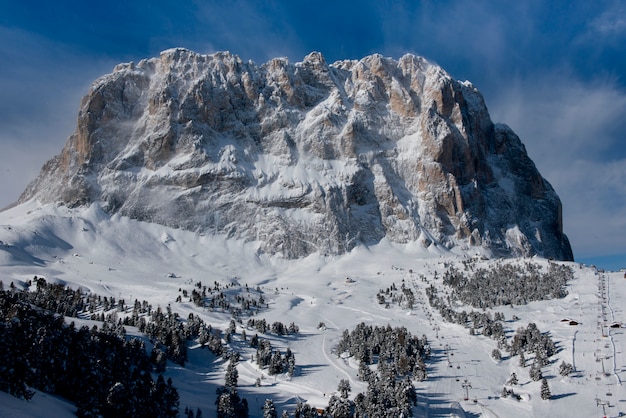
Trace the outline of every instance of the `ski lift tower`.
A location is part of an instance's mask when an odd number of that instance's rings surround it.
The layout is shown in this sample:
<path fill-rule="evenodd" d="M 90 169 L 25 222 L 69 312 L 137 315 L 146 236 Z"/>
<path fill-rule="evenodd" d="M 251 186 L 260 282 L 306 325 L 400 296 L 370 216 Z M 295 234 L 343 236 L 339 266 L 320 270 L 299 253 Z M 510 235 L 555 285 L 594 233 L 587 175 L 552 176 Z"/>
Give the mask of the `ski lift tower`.
<path fill-rule="evenodd" d="M 597 356 L 596 358 L 596 362 L 600 362 L 602 366 L 602 369 L 603 375 L 608 376 L 610 375 L 607 373 L 606 372 L 604 364 L 604 360 L 607 360 L 611 358 L 611 356 L 605 355 L 603 356 Z"/>
<path fill-rule="evenodd" d="M 465 390 L 465 396 L 464 400 L 466 401 L 469 400 L 469 389 L 473 387 L 472 386 L 470 382 L 469 382 L 466 378 L 462 384 L 462 386 Z"/>
<path fill-rule="evenodd" d="M 602 406 L 603 410 L 603 418 L 607 418 L 606 409 L 607 406 L 611 407 L 610 406 L 608 401 L 605 401 L 598 398 L 596 398 L 597 406 Z"/>

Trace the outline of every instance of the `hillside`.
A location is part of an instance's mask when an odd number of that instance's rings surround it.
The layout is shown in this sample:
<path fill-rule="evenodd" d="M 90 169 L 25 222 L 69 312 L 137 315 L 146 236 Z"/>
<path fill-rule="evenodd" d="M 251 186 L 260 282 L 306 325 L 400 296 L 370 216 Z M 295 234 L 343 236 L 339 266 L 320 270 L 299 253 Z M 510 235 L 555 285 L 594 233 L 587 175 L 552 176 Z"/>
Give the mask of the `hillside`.
<path fill-rule="evenodd" d="M 539 257 L 488 261 L 455 254 L 433 246 L 425 248 L 417 243 L 399 244 L 383 240 L 372 246 L 360 246 L 345 255 L 314 255 L 296 260 L 261 254 L 253 243 L 185 231 L 105 213 L 98 206 L 70 209 L 60 206 L 29 203 L 0 213 L 0 275 L 5 291 L 11 282 L 19 290 L 36 276 L 85 292 L 125 301 L 144 300 L 164 310 L 169 306 L 184 320 L 192 313 L 223 334 L 231 326 L 232 310 L 221 305 L 198 307 L 189 296 L 197 286 L 217 287 L 234 307 L 238 297 L 264 298 L 254 314 L 240 313 L 229 343 L 223 340 L 224 347 L 242 354 L 238 364 L 238 393 L 247 400 L 251 417 L 262 417 L 265 399 L 272 399 L 279 414 L 284 410 L 293 413 L 298 400 L 323 409 L 343 378 L 351 384 L 350 400 L 367 391 L 367 384 L 359 379 L 359 361 L 335 350 L 346 330 L 351 333 L 358 325 L 404 327 L 414 336 L 427 338 L 431 349 L 426 380 L 412 379 L 418 401 L 412 408 L 413 416 L 484 416 L 489 417 L 564 416 L 600 416 L 604 402 L 607 415 L 618 416 L 624 409 L 625 392 L 621 382 L 626 376 L 624 328 L 608 328 L 612 323 L 625 323 L 626 282 L 622 273 L 605 273 L 573 263 L 553 263 Z M 572 276 L 561 293 L 550 299 L 481 308 L 454 299 L 455 270 L 465 279 L 478 277 L 476 271 L 512 266 L 527 272 L 532 265 L 538 275 L 548 273 L 552 266 L 571 267 Z M 501 349 L 502 359 L 494 360 L 491 352 L 499 346 L 480 323 L 461 325 L 443 320 L 449 313 L 428 302 L 434 290 L 448 308 L 499 318 L 507 344 L 512 346 L 517 330 L 532 324 L 554 342 L 556 349 L 541 369 L 551 392 L 551 400 L 541 400 L 541 383 L 530 379 L 529 370 L 537 354 L 526 351 L 526 367 L 520 367 L 519 355 Z M 168 360 L 164 376 L 171 379 L 180 392 L 180 410 L 201 408 L 204 416 L 215 416 L 216 388 L 223 386 L 228 361 L 190 340 L 184 368 Z M 257 331 L 248 319 L 297 324 L 299 333 L 281 336 L 269 331 L 259 335 L 283 353 L 289 348 L 295 356 L 293 376 L 283 373 L 272 375 L 252 360 L 256 352 L 247 342 Z M 28 403 L 1 394 L 0 416 L 46 416 L 48 411 L 55 411 L 55 416 L 73 416 L 71 405 L 38 391 Z M 518 396 L 502 397 L 504 386 L 514 371 L 518 377 L 518 384 L 506 386 Z M 567 378 L 558 374 L 561 362 L 572 364 L 574 370 Z M 65 318 L 81 326 L 102 323 L 85 319 Z M 141 335 L 135 327 L 127 327 L 127 335 Z M 488 305 L 496 296 L 485 296 L 480 303 Z M 414 294 L 412 307 L 407 305 L 407 294 Z M 469 400 L 465 400 L 464 382 L 467 386 Z"/>

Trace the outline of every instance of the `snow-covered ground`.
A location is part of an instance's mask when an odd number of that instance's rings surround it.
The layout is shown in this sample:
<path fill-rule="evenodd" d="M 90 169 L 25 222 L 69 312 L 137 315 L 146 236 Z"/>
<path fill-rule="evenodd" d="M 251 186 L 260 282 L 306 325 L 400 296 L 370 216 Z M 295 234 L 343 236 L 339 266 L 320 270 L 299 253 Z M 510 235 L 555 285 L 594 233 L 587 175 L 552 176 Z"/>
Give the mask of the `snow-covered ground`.
<path fill-rule="evenodd" d="M 359 247 L 347 255 L 333 257 L 314 255 L 298 260 L 272 259 L 256 252 L 254 244 L 246 244 L 106 215 L 95 207 L 77 210 L 28 204 L 0 213 L 0 279 L 6 287 L 11 281 L 18 286 L 36 275 L 115 298 L 147 300 L 155 306 L 170 306 L 184 318 L 192 311 L 214 326 L 225 330 L 231 318 L 228 314 L 200 309 L 186 299 L 175 303 L 181 289 L 192 290 L 194 283 L 233 283 L 263 290 L 268 307 L 254 317 L 299 325 L 300 333 L 283 337 L 267 334 L 274 347 L 284 351 L 289 347 L 295 355 L 297 368 L 293 376 L 270 376 L 250 360 L 254 352 L 240 337 L 247 318 L 237 328 L 232 344 L 244 354 L 239 364 L 239 394 L 248 399 L 251 417 L 261 417 L 264 400 L 272 397 L 278 410 L 293 410 L 298 399 L 319 407 L 326 406 L 340 379 L 349 380 L 353 397 L 367 388 L 357 377 L 357 363 L 351 359 L 339 357 L 333 350 L 345 329 L 353 329 L 356 324 L 404 326 L 416 336 L 427 335 L 433 349 L 426 382 L 415 382 L 419 401 L 414 414 L 421 416 L 549 417 L 602 417 L 604 403 L 607 416 L 617 416 L 626 411 L 626 361 L 624 328 L 609 328 L 612 323 L 625 323 L 626 283 L 623 272 L 602 272 L 573 263 L 576 278 L 568 284 L 568 297 L 494 309 L 505 314 L 507 335 L 510 339 L 516 329 L 534 321 L 542 332 L 549 331 L 560 350 L 542 370 L 553 396 L 551 400 L 540 399 L 540 382 L 530 381 L 528 369 L 518 366 L 518 356 L 495 361 L 490 356 L 497 342 L 484 336 L 471 336 L 465 327 L 445 322 L 428 304 L 424 289 L 431 283 L 443 289 L 440 279 L 434 280 L 434 273 L 446 270 L 444 264 L 464 259 L 436 248 L 427 250 L 417 245 L 393 245 L 383 242 L 372 248 Z M 181 393 L 180 407 L 201 408 L 205 416 L 214 416 L 215 389 L 224 383 L 225 362 L 204 350 L 192 347 L 185 368 L 169 363 L 167 373 Z M 39 392 L 27 403 L 0 392 L 0 417 L 59 416 L 72 416 L 73 408 L 64 401 Z M 392 304 L 388 309 L 376 302 L 377 291 L 404 282 L 416 294 L 416 303 L 411 311 Z M 523 399 L 500 398 L 501 390 L 513 371 L 520 380 L 514 389 Z M 562 360 L 574 365 L 575 372 L 564 378 L 557 371 Z M 466 401 L 464 382 L 472 384 Z M 546 266 L 548 261 L 535 258 L 536 263 Z M 256 378 L 261 378 L 261 387 L 255 387 Z M 256 331 L 245 329 L 249 337 Z"/>

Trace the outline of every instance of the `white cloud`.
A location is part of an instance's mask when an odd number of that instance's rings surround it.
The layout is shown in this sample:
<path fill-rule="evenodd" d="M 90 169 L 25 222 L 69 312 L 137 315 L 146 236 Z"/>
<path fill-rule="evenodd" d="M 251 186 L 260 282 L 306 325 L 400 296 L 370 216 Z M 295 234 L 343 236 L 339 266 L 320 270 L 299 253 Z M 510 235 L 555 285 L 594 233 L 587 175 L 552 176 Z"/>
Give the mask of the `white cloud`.
<path fill-rule="evenodd" d="M 609 149 L 617 142 L 621 142 L 621 137 L 616 136 L 626 125 L 623 116 L 626 112 L 626 92 L 620 90 L 615 81 L 605 79 L 587 83 L 582 82 L 561 72 L 560 74 L 538 75 L 513 81 L 508 85 L 502 85 L 488 103 L 494 120 L 506 122 L 523 137 L 524 141 L 532 146 L 538 161 L 558 154 L 560 159 L 567 160 L 578 157 L 587 158 L 597 157 Z"/>
<path fill-rule="evenodd" d="M 4 64 L 0 69 L 0 143 L 2 149 L 0 156 L 0 172 L 5 180 L 0 184 L 0 208 L 13 203 L 29 182 L 36 177 L 43 163 L 60 152 L 65 141 L 75 128 L 77 112 L 81 97 L 86 93 L 89 85 L 98 76 L 113 69 L 112 61 L 83 57 L 61 44 L 55 43 L 28 32 L 0 27 L 0 55 Z"/>
<path fill-rule="evenodd" d="M 620 36 L 626 34 L 626 7 L 621 3 L 616 3 L 590 22 L 589 26 L 590 32 L 609 37 Z"/>
<path fill-rule="evenodd" d="M 565 228 L 574 248 L 575 255 L 586 257 L 626 252 L 626 188 L 624 180 L 626 176 L 626 158 L 612 163 L 578 161 L 563 169 L 560 188 L 564 207 Z"/>
<path fill-rule="evenodd" d="M 282 9 L 272 2 L 252 2 L 241 0 L 237 0 L 233 2 L 213 3 L 196 2 L 198 22 L 209 27 L 206 31 L 214 36 L 206 45 L 207 49 L 197 52 L 210 53 L 217 52 L 216 45 L 219 45 L 219 50 L 230 49 L 232 53 L 239 55 L 244 61 L 253 60 L 260 64 L 274 57 L 289 55 L 294 55 L 295 51 L 302 50 L 301 40 L 287 18 Z M 298 60 L 303 57 L 293 56 L 289 58 Z"/>
<path fill-rule="evenodd" d="M 60 152 L 62 143 L 52 142 L 31 143 L 28 147 L 24 147 L 24 142 L 19 141 L 12 138 L 0 137 L 0 144 L 2 144 L 2 153 L 0 156 L 0 175 L 3 180 L 0 184 L 0 210 L 10 204 L 15 202 L 26 187 L 38 174 L 43 164 L 50 158 Z"/>

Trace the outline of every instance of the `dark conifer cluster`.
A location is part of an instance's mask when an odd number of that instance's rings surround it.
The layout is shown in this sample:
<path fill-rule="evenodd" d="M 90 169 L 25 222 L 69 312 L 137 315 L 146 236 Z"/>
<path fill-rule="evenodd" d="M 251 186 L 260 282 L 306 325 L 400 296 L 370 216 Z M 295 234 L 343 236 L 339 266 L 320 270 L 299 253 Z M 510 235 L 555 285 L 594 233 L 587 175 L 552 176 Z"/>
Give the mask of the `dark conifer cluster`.
<path fill-rule="evenodd" d="M 517 329 L 516 333 L 513 337 L 511 344 L 506 347 L 507 351 L 512 355 L 524 353 L 533 353 L 535 356 L 535 362 L 540 367 L 547 365 L 550 357 L 557 353 L 557 349 L 556 345 L 549 335 L 550 334 L 540 332 L 535 323 L 531 323 L 525 328 L 521 327 Z"/>
<path fill-rule="evenodd" d="M 376 364 L 379 371 L 388 371 L 393 375 L 401 376 L 412 375 L 420 378 L 425 372 L 424 362 L 430 355 L 431 350 L 425 335 L 420 338 L 414 336 L 404 327 L 392 328 L 389 324 L 385 327 L 371 326 L 360 322 L 351 333 L 345 329 L 336 349 L 337 354 L 347 353 L 352 356 L 365 366 Z M 366 375 L 362 380 L 368 380 Z"/>
<path fill-rule="evenodd" d="M 258 314 L 262 309 L 267 307 L 263 291 L 258 287 L 255 289 L 250 289 L 247 284 L 242 286 L 235 282 L 224 285 L 216 281 L 210 286 L 203 285 L 201 281 L 197 281 L 190 293 L 187 289 L 179 289 L 181 293 L 175 301 L 182 302 L 184 298 L 194 303 L 197 307 L 207 308 L 213 311 L 217 310 L 229 313 L 236 318 L 242 316 Z"/>
<path fill-rule="evenodd" d="M 284 373 L 288 373 L 289 377 L 293 375 L 295 368 L 295 355 L 288 347 L 284 355 L 278 350 L 273 349 L 269 340 L 263 339 L 259 339 L 257 334 L 251 340 L 251 347 L 256 347 L 256 361 L 259 367 L 263 368 L 267 367 L 269 375 L 274 375 Z"/>
<path fill-rule="evenodd" d="M 567 293 L 565 288 L 568 281 L 574 277 L 572 267 L 550 262 L 546 272 L 542 272 L 542 266 L 530 262 L 520 265 L 512 263 L 498 263 L 487 269 L 480 268 L 476 269 L 472 261 L 465 261 L 465 271 L 459 270 L 452 266 L 443 273 L 443 284 L 453 288 L 449 298 L 453 301 L 459 301 L 477 308 L 490 308 L 503 305 L 523 305 L 533 301 L 565 297 Z"/>
<path fill-rule="evenodd" d="M 240 397 L 236 388 L 221 387 L 216 390 L 217 396 L 216 402 L 217 412 L 217 418 L 247 418 L 249 415 L 249 407 L 246 399 Z"/>
<path fill-rule="evenodd" d="M 33 393 L 29 388 L 33 388 L 60 396 L 76 403 L 78 416 L 132 417 L 159 417 L 178 416 L 178 391 L 173 386 L 171 380 L 165 381 L 160 374 L 155 381 L 152 376 L 153 367 L 141 340 L 134 338 L 127 339 L 116 327 L 107 326 L 100 329 L 83 327 L 77 330 L 73 324 L 65 325 L 63 315 L 52 312 L 47 308 L 78 313 L 81 309 L 81 294 L 55 285 L 48 285 L 39 278 L 36 292 L 19 291 L 14 289 L 0 292 L 0 385 L 0 389 L 22 398 L 30 398 Z"/>
<path fill-rule="evenodd" d="M 506 340 L 504 329 L 502 322 L 506 319 L 501 312 L 497 312 L 492 316 L 490 312 L 484 312 L 472 311 L 468 312 L 464 310 L 458 311 L 452 308 L 448 298 L 445 300 L 440 297 L 436 287 L 431 284 L 425 291 L 430 305 L 438 310 L 445 321 L 458 324 L 468 328 L 471 335 L 482 335 L 487 336 L 497 341 L 501 346 Z"/>
<path fill-rule="evenodd" d="M 247 323 L 247 327 L 254 329 L 260 333 L 265 333 L 269 331 L 276 335 L 282 336 L 292 334 L 297 334 L 299 331 L 299 327 L 292 321 L 288 326 L 279 321 L 275 321 L 270 327 L 265 319 L 249 319 Z"/>
<path fill-rule="evenodd" d="M 417 404 L 417 397 L 414 386 L 408 377 L 400 379 L 389 373 L 385 373 L 368 382 L 368 387 L 365 393 L 359 393 L 355 398 L 355 413 L 350 417 L 379 417 L 383 418 L 412 417 L 412 407 Z"/>
<path fill-rule="evenodd" d="M 386 290 L 380 289 L 376 296 L 379 304 L 389 308 L 391 304 L 395 304 L 401 307 L 409 310 L 413 309 L 416 301 L 415 295 L 411 289 L 402 280 L 399 291 L 395 283 L 385 289 Z"/>

